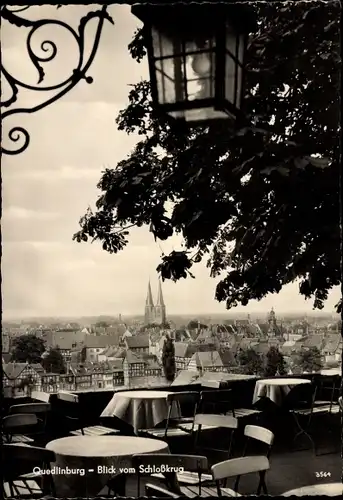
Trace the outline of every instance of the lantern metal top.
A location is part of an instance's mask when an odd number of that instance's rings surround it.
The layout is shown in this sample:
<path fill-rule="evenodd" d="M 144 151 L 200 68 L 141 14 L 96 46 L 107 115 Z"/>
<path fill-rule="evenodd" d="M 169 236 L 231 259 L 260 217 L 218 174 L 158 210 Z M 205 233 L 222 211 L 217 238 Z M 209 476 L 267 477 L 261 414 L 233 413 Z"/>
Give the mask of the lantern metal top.
<path fill-rule="evenodd" d="M 137 5 L 132 6 L 131 12 L 145 24 L 158 26 L 159 30 L 171 34 L 177 32 L 180 34 L 191 36 L 198 33 L 205 28 L 207 32 L 212 29 L 215 30 L 218 19 L 227 18 L 230 22 L 237 32 L 244 34 L 255 30 L 256 22 L 255 12 L 244 4 L 231 3 L 210 4 L 212 3 L 200 4 L 195 3 L 187 4 L 173 4 L 153 5 L 149 4 Z"/>

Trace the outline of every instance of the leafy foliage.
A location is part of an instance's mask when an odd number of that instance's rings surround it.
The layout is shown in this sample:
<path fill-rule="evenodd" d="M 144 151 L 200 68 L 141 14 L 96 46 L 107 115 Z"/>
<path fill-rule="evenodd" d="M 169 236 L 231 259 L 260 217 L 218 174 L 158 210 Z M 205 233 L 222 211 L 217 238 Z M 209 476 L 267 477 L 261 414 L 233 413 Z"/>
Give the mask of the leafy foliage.
<path fill-rule="evenodd" d="M 320 350 L 315 346 L 308 349 L 301 350 L 300 353 L 293 357 L 293 373 L 301 373 L 305 372 L 312 373 L 318 372 L 322 367 L 322 362 Z"/>
<path fill-rule="evenodd" d="M 47 356 L 42 358 L 42 366 L 46 371 L 51 373 L 62 374 L 66 373 L 66 369 L 63 357 L 59 348 L 55 346 L 55 348 L 49 350 Z"/>
<path fill-rule="evenodd" d="M 285 375 L 287 372 L 283 355 L 275 346 L 271 346 L 268 351 L 266 355 L 265 369 L 264 376 L 272 377 L 276 375 Z"/>
<path fill-rule="evenodd" d="M 23 335 L 19 337 L 14 339 L 11 354 L 11 361 L 24 363 L 27 362 L 31 364 L 36 363 L 40 363 L 42 354 L 45 350 L 45 344 L 43 340 L 39 338 L 34 335 Z"/>
<path fill-rule="evenodd" d="M 164 342 L 162 353 L 162 363 L 163 367 L 164 375 L 167 381 L 172 382 L 175 378 L 176 371 L 175 356 L 175 349 L 174 344 L 172 339 L 167 335 Z"/>
<path fill-rule="evenodd" d="M 246 374 L 257 375 L 262 375 L 264 370 L 264 364 L 263 357 L 258 354 L 254 349 L 249 348 L 245 350 L 241 349 L 238 352 L 236 358 L 238 362 L 242 369 L 242 373 Z"/>
<path fill-rule="evenodd" d="M 260 21 L 257 31 L 250 38 L 247 55 L 248 67 L 244 107 L 253 125 L 230 133 L 225 122 L 191 128 L 162 116 L 152 107 L 149 82 L 140 82 L 130 90 L 128 107 L 119 113 L 117 120 L 119 130 L 138 134 L 141 138 L 129 157 L 119 162 L 115 168 L 104 171 L 98 187 L 102 193 L 97 201 L 95 213 L 90 208 L 80 222 L 81 230 L 74 235 L 75 241 L 99 240 L 106 251 L 116 253 L 128 245 L 129 229 L 134 226 L 148 225 L 155 239 L 166 240 L 174 234 L 183 235 L 184 247 L 163 256 L 157 269 L 163 279 L 176 280 L 192 276 L 191 267 L 205 258 L 212 277 L 221 276 L 215 294 L 217 301 L 226 301 L 227 309 L 254 299 L 260 300 L 269 293 L 277 293 L 286 284 L 300 278 L 299 292 L 306 298 L 313 298 L 313 308 L 322 308 L 331 288 L 341 283 L 340 258 L 339 188 L 339 107 L 340 84 L 339 2 L 297 2 L 277 3 L 259 2 L 256 7 Z M 143 32 L 138 31 L 129 47 L 131 55 L 139 61 L 144 57 Z M 166 210 L 172 205 L 172 215 Z"/>

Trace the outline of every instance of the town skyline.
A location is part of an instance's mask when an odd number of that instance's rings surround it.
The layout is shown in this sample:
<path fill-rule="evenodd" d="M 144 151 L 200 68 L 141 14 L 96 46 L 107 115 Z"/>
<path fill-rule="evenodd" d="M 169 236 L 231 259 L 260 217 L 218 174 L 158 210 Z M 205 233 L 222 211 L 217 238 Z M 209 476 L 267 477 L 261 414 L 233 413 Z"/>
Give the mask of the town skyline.
<path fill-rule="evenodd" d="M 129 246 L 114 256 L 102 250 L 101 244 L 75 243 L 71 238 L 78 229 L 78 221 L 89 205 L 93 208 L 100 192 L 96 187 L 104 168 L 113 168 L 128 155 L 140 138 L 136 134 L 129 135 L 116 129 L 115 120 L 120 110 L 126 108 L 129 85 L 149 77 L 147 61 L 138 64 L 131 58 L 127 47 L 139 22 L 130 12 L 128 5 L 111 5 L 108 11 L 116 21 L 115 30 L 109 23 L 105 25 L 98 53 L 90 73 L 94 80 L 92 85 L 83 82 L 60 101 L 36 114 L 21 117 L 23 125 L 30 129 L 31 141 L 28 149 L 19 156 L 4 156 L 2 160 L 3 200 L 2 231 L 2 308 L 4 318 L 51 316 L 76 316 L 106 314 L 142 314 L 149 275 L 153 286 L 157 288 L 156 268 L 162 255 L 181 248 L 182 243 L 178 234 L 164 242 L 156 242 L 147 227 L 131 229 Z M 209 314 L 228 314 L 224 304 L 215 301 L 215 287 L 219 279 L 210 278 L 206 263 L 199 263 L 191 270 L 197 279 L 163 282 L 163 288 L 168 314 L 189 314 L 196 315 L 205 310 Z M 253 301 L 247 306 L 233 309 L 234 314 L 254 311 L 268 311 L 273 307 L 280 315 L 284 311 L 311 313 L 313 300 L 306 301 L 298 292 L 298 283 L 284 286 L 279 294 L 269 295 L 260 302 Z M 2 55 L 18 73 L 29 69 L 17 28 L 7 23 L 3 28 Z M 94 6 L 72 6 L 57 12 L 54 6 L 44 5 L 33 9 L 41 17 L 67 16 L 72 26 Z M 69 39 L 56 36 L 62 55 L 52 67 L 52 78 L 64 72 L 73 55 L 69 49 Z M 330 294 L 323 311 L 331 313 L 342 294 L 337 286 Z M 117 61 L 115 65 L 108 65 L 109 60 Z M 23 100 L 32 98 L 24 93 Z"/>

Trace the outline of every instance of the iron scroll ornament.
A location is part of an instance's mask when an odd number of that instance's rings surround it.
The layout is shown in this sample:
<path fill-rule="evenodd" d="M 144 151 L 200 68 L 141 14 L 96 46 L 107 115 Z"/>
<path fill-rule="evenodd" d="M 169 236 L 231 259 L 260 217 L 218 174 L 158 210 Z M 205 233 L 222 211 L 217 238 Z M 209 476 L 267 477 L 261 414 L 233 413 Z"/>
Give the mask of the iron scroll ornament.
<path fill-rule="evenodd" d="M 6 70 L 3 59 L 1 61 L 1 79 L 5 79 L 11 90 L 11 96 L 5 100 L 1 96 L 1 121 L 3 134 L 3 123 L 6 118 L 19 114 L 32 114 L 50 105 L 65 95 L 83 79 L 90 84 L 94 80 L 87 73 L 95 57 L 99 44 L 103 26 L 105 20 L 115 24 L 107 11 L 107 5 L 102 6 L 100 10 L 90 12 L 81 19 L 77 31 L 61 20 L 51 19 L 29 20 L 18 14 L 28 10 L 31 6 L 5 6 L 1 6 L 1 22 L 6 21 L 19 28 L 28 28 L 29 30 L 26 41 L 26 47 L 29 58 L 37 70 L 38 74 L 38 81 L 36 85 L 29 84 L 15 77 Z M 79 50 L 78 62 L 71 75 L 63 81 L 53 85 L 46 86 L 40 85 L 44 82 L 45 74 L 42 63 L 50 62 L 56 57 L 58 50 L 57 45 L 51 40 L 45 40 L 39 44 L 42 54 L 38 55 L 32 47 L 32 40 L 34 36 L 41 28 L 47 26 L 58 26 L 68 31 L 75 41 Z M 8 149 L 1 144 L 1 154 L 16 155 L 26 150 L 30 142 L 30 134 L 23 126 L 13 126 L 6 134 L 6 138 L 13 143 L 20 143 L 15 149 Z M 21 88 L 31 91 L 50 92 L 57 91 L 46 100 L 33 107 L 13 107 L 17 100 Z M 92 50 L 85 61 L 84 55 L 85 41 L 85 32 L 87 24 L 91 19 L 98 19 Z"/>

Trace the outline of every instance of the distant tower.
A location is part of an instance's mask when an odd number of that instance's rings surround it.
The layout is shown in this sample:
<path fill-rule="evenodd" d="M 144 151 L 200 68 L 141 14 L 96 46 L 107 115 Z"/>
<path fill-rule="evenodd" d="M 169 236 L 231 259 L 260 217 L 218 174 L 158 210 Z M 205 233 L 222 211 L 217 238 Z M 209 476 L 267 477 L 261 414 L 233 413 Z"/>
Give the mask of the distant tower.
<path fill-rule="evenodd" d="M 166 307 L 164 302 L 162 290 L 161 281 L 159 281 L 158 292 L 157 300 L 155 308 L 155 323 L 160 324 L 165 324 L 166 322 Z"/>
<path fill-rule="evenodd" d="M 271 336 L 275 336 L 277 333 L 278 327 L 277 329 L 276 317 L 274 309 L 272 308 L 269 314 L 268 319 L 268 324 L 269 326 L 268 331 L 268 335 Z"/>
<path fill-rule="evenodd" d="M 153 301 L 152 296 L 150 281 L 149 280 L 145 309 L 145 324 L 150 324 L 154 323 L 155 319 L 155 310 Z"/>

